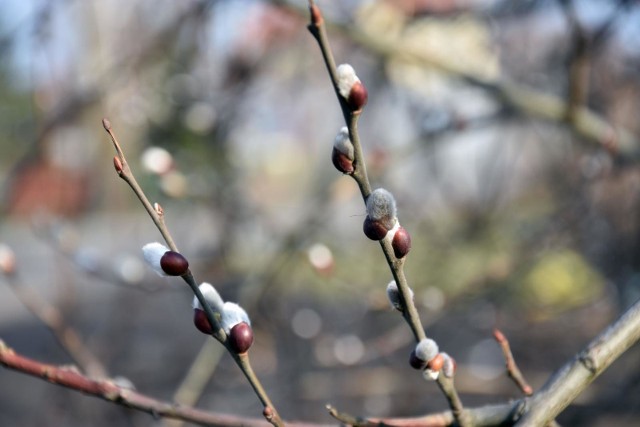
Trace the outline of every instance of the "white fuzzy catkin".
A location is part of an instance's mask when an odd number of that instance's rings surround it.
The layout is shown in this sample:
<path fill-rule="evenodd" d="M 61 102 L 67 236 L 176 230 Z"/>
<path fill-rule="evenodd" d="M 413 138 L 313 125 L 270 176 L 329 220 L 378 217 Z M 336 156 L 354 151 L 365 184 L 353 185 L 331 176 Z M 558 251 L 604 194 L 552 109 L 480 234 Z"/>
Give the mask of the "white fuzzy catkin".
<path fill-rule="evenodd" d="M 340 95 L 344 98 L 348 99 L 352 88 L 355 83 L 360 81 L 355 72 L 352 66 L 348 64 L 340 64 L 336 70 L 338 87 Z"/>
<path fill-rule="evenodd" d="M 221 325 L 227 334 L 229 334 L 232 328 L 237 324 L 243 322 L 247 323 L 249 326 L 251 323 L 249 317 L 245 310 L 237 304 L 230 302 L 225 302 L 223 308 L 222 312 Z"/>
<path fill-rule="evenodd" d="M 347 127 L 342 127 L 336 137 L 334 141 L 334 148 L 339 152 L 346 156 L 350 160 L 354 161 L 354 147 L 349 137 L 349 132 Z"/>
<path fill-rule="evenodd" d="M 210 283 L 204 282 L 199 286 L 200 293 L 202 293 L 206 301 L 214 312 L 220 313 L 222 315 L 224 304 L 223 300 L 215 288 Z M 203 308 L 196 296 L 194 296 L 192 304 L 192 308 L 203 310 Z"/>
<path fill-rule="evenodd" d="M 366 208 L 368 216 L 373 220 L 387 222 L 391 220 L 395 220 L 397 211 L 396 210 L 396 202 L 394 196 L 388 191 L 382 188 L 378 188 L 369 195 L 366 201 Z"/>
<path fill-rule="evenodd" d="M 452 378 L 455 372 L 455 363 L 453 359 L 447 353 L 441 352 L 443 353 L 439 353 L 444 357 L 444 361 L 442 371 L 447 378 Z"/>
<path fill-rule="evenodd" d="M 433 340 L 428 338 L 422 340 L 416 345 L 415 352 L 416 357 L 421 360 L 428 362 L 434 358 L 438 354 L 439 350 L 437 343 Z"/>
<path fill-rule="evenodd" d="M 169 249 L 160 243 L 157 242 L 145 244 L 142 248 L 144 258 L 147 263 L 158 275 L 162 277 L 166 277 L 167 275 L 163 270 L 160 263 L 162 257 Z"/>
<path fill-rule="evenodd" d="M 402 311 L 402 307 L 400 299 L 400 295 L 398 287 L 395 281 L 391 281 L 387 286 L 387 295 L 391 306 L 397 310 Z M 410 297 L 413 301 L 414 296 L 414 292 L 409 287 Z"/>

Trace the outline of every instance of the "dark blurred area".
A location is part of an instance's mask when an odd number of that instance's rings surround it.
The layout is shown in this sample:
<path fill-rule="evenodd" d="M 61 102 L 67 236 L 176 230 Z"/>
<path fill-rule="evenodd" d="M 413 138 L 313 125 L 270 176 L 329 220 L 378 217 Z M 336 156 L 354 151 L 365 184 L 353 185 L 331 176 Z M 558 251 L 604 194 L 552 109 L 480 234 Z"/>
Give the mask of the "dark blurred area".
<path fill-rule="evenodd" d="M 390 308 L 384 292 L 391 276 L 380 248 L 361 233 L 365 209 L 356 185 L 331 167 L 332 141 L 344 122 L 317 45 L 307 31 L 306 1 L 152 1 L 5 0 L 0 5 L 0 169 L 2 178 L 0 242 L 15 251 L 20 282 L 58 309 L 110 375 L 131 381 L 140 392 L 162 399 L 184 401 L 208 410 L 260 417 L 261 406 L 232 359 L 193 328 L 190 290 L 178 279 L 159 278 L 143 264 L 140 247 L 162 238 L 132 192 L 113 170 L 113 149 L 100 123 L 108 116 L 137 177 L 150 199 L 163 205 L 167 223 L 198 280 L 212 283 L 226 300 L 238 301 L 250 314 L 257 339 L 251 354 L 256 371 L 284 418 L 331 423 L 325 403 L 357 416 L 413 416 L 448 409 L 440 390 L 408 366 L 413 337 L 400 316 Z M 458 362 L 457 384 L 465 406 L 504 402 L 521 395 L 506 376 L 501 352 L 491 337 L 496 326 L 508 336 L 518 365 L 535 389 L 640 296 L 640 3 L 635 1 L 467 0 L 393 0 L 319 2 L 330 25 L 329 34 L 337 61 L 352 64 L 367 87 L 370 101 L 358 122 L 371 183 L 396 195 L 401 223 L 412 235 L 413 247 L 404 267 L 428 334 Z M 0 426 L 146 426 L 172 423 L 85 396 L 9 370 L 0 369 Z M 558 418 L 566 426 L 631 426 L 640 424 L 640 349 L 635 345 Z M 48 330 L 2 281 L 0 285 L 0 339 L 25 356 L 53 364 L 74 363 Z M 192 369 L 204 382 L 197 385 L 185 380 Z M 199 353 L 211 363 L 194 364 Z"/>

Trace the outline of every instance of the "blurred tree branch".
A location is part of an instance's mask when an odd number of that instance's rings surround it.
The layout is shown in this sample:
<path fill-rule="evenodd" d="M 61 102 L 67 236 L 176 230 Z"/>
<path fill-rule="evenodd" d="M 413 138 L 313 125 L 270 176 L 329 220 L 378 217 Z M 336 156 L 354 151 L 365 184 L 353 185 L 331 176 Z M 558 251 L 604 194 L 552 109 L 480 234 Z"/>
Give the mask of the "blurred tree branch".
<path fill-rule="evenodd" d="M 385 59 L 392 59 L 415 64 L 438 70 L 472 85 L 483 89 L 506 105 L 526 115 L 548 121 L 567 125 L 577 134 L 586 139 L 601 145 L 605 149 L 625 159 L 637 161 L 640 157 L 640 143 L 637 137 L 624 128 L 613 126 L 603 117 L 587 107 L 578 105 L 570 106 L 570 102 L 555 95 L 512 82 L 501 80 L 484 78 L 458 65 L 453 61 L 444 60 L 415 49 L 403 46 L 396 40 L 387 37 L 383 34 L 373 34 L 362 30 L 348 22 L 325 21 L 328 30 L 338 32 L 342 34 L 376 55 Z M 274 4 L 293 10 L 304 16 L 307 12 L 305 8 L 294 5 L 286 0 L 269 0 Z M 567 111 L 571 111 L 570 120 L 567 115 Z"/>
<path fill-rule="evenodd" d="M 563 410 L 585 389 L 621 355 L 640 340 L 640 301 L 638 301 L 619 318 L 619 319 L 593 340 L 589 344 L 584 350 L 579 353 L 552 376 L 541 390 L 534 394 L 530 402 L 528 411 L 518 423 L 518 427 L 530 427 L 544 425 L 555 417 Z"/>
<path fill-rule="evenodd" d="M 91 379 L 85 376 L 72 367 L 49 365 L 28 358 L 17 353 L 0 341 L 0 363 L 7 368 L 42 379 L 56 385 L 61 386 L 123 406 L 151 414 L 152 416 L 179 419 L 201 425 L 219 427 L 247 427 L 270 426 L 271 424 L 262 419 L 239 417 L 209 412 L 168 402 L 161 401 L 139 393 L 131 389 L 120 386 L 113 381 L 108 379 L 98 380 Z M 319 424 L 313 424 L 292 422 L 286 424 L 292 427 L 323 427 Z"/>

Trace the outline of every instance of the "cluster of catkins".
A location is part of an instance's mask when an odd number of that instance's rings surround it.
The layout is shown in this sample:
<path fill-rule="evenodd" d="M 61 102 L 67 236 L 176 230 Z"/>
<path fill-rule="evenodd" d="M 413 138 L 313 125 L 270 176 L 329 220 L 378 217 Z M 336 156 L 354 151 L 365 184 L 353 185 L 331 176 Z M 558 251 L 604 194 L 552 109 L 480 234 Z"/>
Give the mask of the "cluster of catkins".
<path fill-rule="evenodd" d="M 382 188 L 378 188 L 370 193 L 366 198 L 366 207 L 367 215 L 363 224 L 363 230 L 365 235 L 372 240 L 379 241 L 389 238 L 396 258 L 401 259 L 407 255 L 411 248 L 411 238 L 409 234 L 400 224 L 397 218 L 396 201 L 390 192 Z M 421 369 L 425 378 L 436 380 L 442 371 L 446 377 L 452 377 L 455 370 L 455 361 L 447 354 L 439 351 L 437 343 L 431 339 L 423 339 L 417 344 L 410 357 L 410 365 L 417 369 Z M 352 66 L 347 64 L 341 64 L 336 71 L 338 91 L 343 101 L 353 114 L 359 113 L 367 102 L 368 94 L 365 87 L 357 76 Z M 356 160 L 355 147 L 351 140 L 348 127 L 342 127 L 334 141 L 332 153 L 332 161 L 337 170 L 348 175 L 354 175 L 357 165 L 353 165 Z M 400 312 L 404 309 L 396 282 L 392 281 L 387 288 L 387 294 L 392 306 Z M 414 292 L 409 289 L 412 298 Z"/>
<path fill-rule="evenodd" d="M 245 353 L 253 343 L 253 334 L 250 320 L 245 310 L 236 303 L 224 302 L 220 295 L 211 284 L 205 282 L 198 286 L 200 291 L 227 337 L 227 344 L 233 351 L 239 354 Z M 145 244 L 142 249 L 145 260 L 159 276 L 182 276 L 188 273 L 189 261 L 181 254 L 171 250 L 157 242 Z M 203 307 L 195 295 L 192 303 L 194 313 L 193 322 L 197 329 L 203 333 L 210 335 L 214 333 L 213 327 L 209 321 Z"/>
<path fill-rule="evenodd" d="M 404 258 L 411 248 L 411 238 L 407 231 L 399 224 L 396 213 L 396 203 L 392 194 L 387 190 L 380 188 L 368 195 L 366 200 L 367 216 L 363 225 L 363 230 L 366 236 L 373 240 L 378 241 L 389 236 L 396 258 Z M 360 112 L 366 103 L 368 98 L 367 91 L 365 87 L 357 76 L 352 66 L 348 64 L 343 64 L 337 67 L 338 91 L 342 98 L 353 113 Z M 342 127 L 334 141 L 332 153 L 332 161 L 337 170 L 351 176 L 355 171 L 355 149 L 350 137 L 348 127 Z"/>

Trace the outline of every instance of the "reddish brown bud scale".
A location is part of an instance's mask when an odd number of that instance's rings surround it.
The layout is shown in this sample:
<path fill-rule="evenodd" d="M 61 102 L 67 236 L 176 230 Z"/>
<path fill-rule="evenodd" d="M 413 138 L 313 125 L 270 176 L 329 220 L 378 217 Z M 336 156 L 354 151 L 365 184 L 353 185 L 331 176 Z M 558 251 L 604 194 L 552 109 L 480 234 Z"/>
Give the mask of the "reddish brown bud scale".
<path fill-rule="evenodd" d="M 359 111 L 366 105 L 368 98 L 368 93 L 366 87 L 359 81 L 355 82 L 351 89 L 347 100 L 349 105 L 353 111 Z"/>
<path fill-rule="evenodd" d="M 186 258 L 181 254 L 177 252 L 172 251 L 168 251 L 160 258 L 160 265 L 162 269 L 167 275 L 172 276 L 181 276 L 185 274 L 188 270 L 189 264 Z"/>
<path fill-rule="evenodd" d="M 349 174 L 353 173 L 354 169 L 353 165 L 353 161 L 344 154 L 339 151 L 335 148 L 333 148 L 332 155 L 332 161 L 337 170 L 345 174 Z"/>
<path fill-rule="evenodd" d="M 272 420 L 274 416 L 274 412 L 272 408 L 268 406 L 265 406 L 263 410 L 263 415 L 266 420 L 270 421 Z"/>
<path fill-rule="evenodd" d="M 113 161 L 114 167 L 116 171 L 118 174 L 122 174 L 123 170 L 123 165 L 119 157 L 118 156 L 114 156 Z"/>
<path fill-rule="evenodd" d="M 442 368 L 444 364 L 445 360 L 445 359 L 440 352 L 436 356 L 427 363 L 426 368 L 431 370 L 435 372 L 439 372 Z"/>
<path fill-rule="evenodd" d="M 321 12 L 318 6 L 314 4 L 311 4 L 309 8 L 311 17 L 311 22 L 314 26 L 318 26 L 322 25 L 323 21 L 323 17 Z"/>
<path fill-rule="evenodd" d="M 392 245 L 396 258 L 400 259 L 407 255 L 411 248 L 411 238 L 408 232 L 401 225 L 395 232 L 392 242 Z"/>
<path fill-rule="evenodd" d="M 236 353 L 241 354 L 246 352 L 250 348 L 252 344 L 254 339 L 252 330 L 250 325 L 245 322 L 240 322 L 231 328 L 228 339 L 231 347 Z"/>
<path fill-rule="evenodd" d="M 388 229 L 383 225 L 381 221 L 372 220 L 368 215 L 364 220 L 363 227 L 363 231 L 366 236 L 370 239 L 376 241 L 382 240 L 386 236 Z"/>
<path fill-rule="evenodd" d="M 194 311 L 194 316 L 193 320 L 194 324 L 199 331 L 205 334 L 210 335 L 213 331 L 213 330 L 209 321 L 207 318 L 206 314 L 203 310 L 195 308 Z"/>
<path fill-rule="evenodd" d="M 410 355 L 409 362 L 410 366 L 413 368 L 418 370 L 423 369 L 426 367 L 426 362 L 417 357 L 415 350 L 413 350 Z"/>
<path fill-rule="evenodd" d="M 104 128 L 107 132 L 111 130 L 112 128 L 110 121 L 106 118 L 104 118 L 103 117 L 102 122 Z"/>

